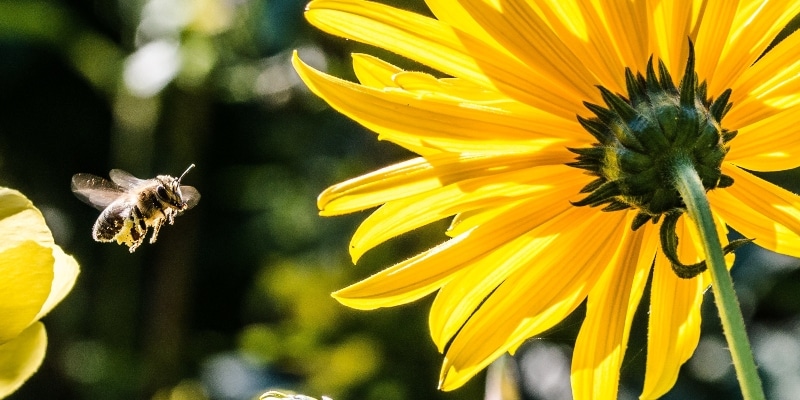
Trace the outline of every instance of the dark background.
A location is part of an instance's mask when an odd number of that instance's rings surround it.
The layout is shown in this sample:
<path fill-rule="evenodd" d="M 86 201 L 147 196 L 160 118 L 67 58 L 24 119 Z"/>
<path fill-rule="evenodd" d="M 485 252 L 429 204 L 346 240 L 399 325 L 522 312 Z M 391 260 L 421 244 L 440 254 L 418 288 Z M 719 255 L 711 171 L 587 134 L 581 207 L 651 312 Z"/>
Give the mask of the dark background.
<path fill-rule="evenodd" d="M 316 195 L 330 185 L 411 156 L 334 112 L 305 89 L 289 64 L 292 49 L 299 49 L 303 60 L 334 75 L 352 79 L 349 53 L 364 50 L 410 68 L 420 68 L 384 52 L 325 35 L 311 28 L 302 17 L 304 0 L 143 0 L 129 1 L 53 0 L 49 1 L 0 1 L 0 184 L 20 190 L 42 210 L 58 243 L 78 260 L 83 270 L 71 295 L 45 319 L 50 344 L 43 367 L 11 399 L 248 399 L 276 387 L 341 399 L 482 399 L 485 391 L 485 373 L 452 394 L 436 391 L 441 359 L 427 333 L 428 298 L 408 306 L 369 312 L 352 311 L 334 302 L 329 293 L 443 240 L 446 221 L 394 240 L 369 253 L 354 267 L 347 256 L 348 239 L 365 213 L 324 219 L 317 216 Z M 800 273 L 796 259 L 775 255 L 750 245 L 739 251 L 734 275 L 769 398 L 793 398 L 800 389 Z M 70 177 L 81 171 L 103 176 L 112 168 L 122 168 L 144 179 L 159 174 L 179 175 L 192 162 L 198 166 L 183 179 L 203 194 L 199 205 L 162 230 L 155 245 L 145 244 L 131 255 L 124 246 L 95 243 L 89 234 L 98 212 L 77 200 L 69 190 Z M 519 396 L 529 399 L 568 399 L 570 351 L 582 318 L 581 309 L 542 340 L 532 340 L 506 368 L 520 377 Z M 710 293 L 704 305 L 704 334 L 695 356 L 686 365 L 668 398 L 738 398 L 736 382 Z M 641 307 L 626 360 L 621 398 L 637 398 L 641 388 L 645 355 L 646 307 Z M 798 192 L 796 171 L 767 177 Z M 421 2 L 394 1 L 403 8 L 426 12 Z"/>

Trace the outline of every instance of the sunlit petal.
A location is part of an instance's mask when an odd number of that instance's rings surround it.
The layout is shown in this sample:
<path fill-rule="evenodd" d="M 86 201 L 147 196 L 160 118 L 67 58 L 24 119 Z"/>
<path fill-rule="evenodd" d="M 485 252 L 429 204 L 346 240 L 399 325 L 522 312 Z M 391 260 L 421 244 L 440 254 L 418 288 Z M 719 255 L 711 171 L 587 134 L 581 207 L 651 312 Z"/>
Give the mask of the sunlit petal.
<path fill-rule="evenodd" d="M 327 189 L 319 195 L 318 204 L 322 215 L 337 215 L 367 209 L 391 201 L 410 197 L 422 193 L 434 190 L 475 177 L 490 176 L 507 171 L 520 170 L 537 166 L 561 164 L 568 161 L 569 153 L 560 149 L 548 152 L 497 155 L 440 153 L 436 155 L 423 158 L 419 158 L 396 164 L 333 186 Z"/>
<path fill-rule="evenodd" d="M 434 248 L 384 270 L 367 279 L 334 293 L 334 297 L 342 303 L 355 308 L 370 309 L 406 303 L 426 295 L 439 288 L 446 281 L 452 278 L 452 274 L 467 266 L 466 264 L 529 231 L 572 207 L 563 196 L 579 187 L 566 185 L 563 191 L 555 191 L 548 199 L 539 199 L 519 202 L 495 217 L 491 222 L 477 226 Z M 530 213 L 532 207 L 539 209 L 539 213 Z"/>
<path fill-rule="evenodd" d="M 800 257 L 800 196 L 779 187 L 738 168 L 730 166 L 723 171 L 734 178 L 736 185 L 723 191 L 714 191 L 709 194 L 709 199 L 716 212 L 720 214 L 730 226 L 746 237 L 754 239 L 756 244 L 779 253 Z"/>
<path fill-rule="evenodd" d="M 577 209 L 584 214 L 584 218 L 576 217 L 573 221 L 582 221 L 565 232 L 566 226 L 560 226 L 562 232 L 552 232 L 565 237 L 558 242 L 563 245 L 539 256 L 528 268 L 520 270 L 508 277 L 475 313 L 455 338 L 448 349 L 443 367 L 440 386 L 445 390 L 458 387 L 500 355 L 526 338 L 540 333 L 556 324 L 577 307 L 585 298 L 616 250 L 624 220 L 624 213 L 606 214 Z M 583 268 L 564 268 L 569 265 L 581 265 Z"/>
<path fill-rule="evenodd" d="M 511 97 L 567 118 L 577 112 L 580 108 L 576 98 L 564 93 L 562 88 L 542 83 L 547 80 L 536 76 L 540 75 L 518 60 L 470 35 L 452 28 L 434 19 L 423 17 L 417 14 L 375 3 L 353 0 L 317 0 L 309 3 L 305 16 L 315 26 L 332 34 L 374 45 L 409 57 L 454 77 L 460 77 L 507 94 Z"/>
<path fill-rule="evenodd" d="M 535 170 L 529 169 L 512 170 L 502 173 L 460 181 L 435 190 L 398 200 L 387 202 L 372 214 L 361 224 L 351 240 L 351 253 L 356 260 L 368 249 L 372 248 L 386 240 L 417 228 L 459 213 L 498 206 L 519 200 L 538 200 L 542 198 L 555 198 L 554 194 L 558 192 L 569 194 L 555 188 L 554 182 L 559 182 L 559 186 L 576 188 L 586 183 L 586 178 L 573 174 L 567 166 L 559 165 L 548 167 L 540 167 Z M 566 202 L 566 197 L 562 197 L 562 202 Z"/>
<path fill-rule="evenodd" d="M 649 317 L 646 371 L 642 399 L 658 398 L 672 387 L 677 379 L 679 368 L 693 353 L 699 340 L 701 316 L 700 309 L 704 291 L 709 282 L 703 273 L 692 279 L 679 279 L 672 270 L 670 263 L 660 252 L 656 258 L 653 274 Z M 686 223 L 687 218 L 683 217 L 678 223 L 676 232 L 681 239 L 678 250 L 682 262 L 686 264 L 694 263 L 702 259 L 702 254 L 698 253 Z"/>
<path fill-rule="evenodd" d="M 545 119 L 538 119 L 536 114 L 523 114 L 506 111 L 496 105 L 486 106 L 463 104 L 452 102 L 432 102 L 404 91 L 379 91 L 325 75 L 303 64 L 295 55 L 294 61 L 295 67 L 312 89 L 340 111 L 367 127 L 379 133 L 381 138 L 400 144 L 409 143 L 415 146 L 425 146 L 454 152 L 461 151 L 503 151 L 507 152 L 534 151 L 549 145 L 573 146 L 581 143 L 557 135 L 558 132 L 575 132 L 576 123 L 539 113 Z"/>
<path fill-rule="evenodd" d="M 646 226 L 635 232 L 627 231 L 618 253 L 601 278 L 589 294 L 586 316 L 576 341 L 571 375 L 572 379 L 573 394 L 576 399 L 617 398 L 618 384 L 621 366 L 627 345 L 631 324 L 649 275 L 657 249 L 658 241 L 657 231 L 650 226 Z"/>
<path fill-rule="evenodd" d="M 713 93 L 718 93 L 729 87 L 761 56 L 778 32 L 794 17 L 800 12 L 800 3 L 791 1 L 789 2 L 761 0 L 743 0 L 739 3 L 730 33 L 721 37 L 727 36 L 727 41 L 723 52 L 717 61 L 719 66 L 713 80 L 709 80 L 709 90 Z M 718 17 L 714 13 L 709 16 Z"/>

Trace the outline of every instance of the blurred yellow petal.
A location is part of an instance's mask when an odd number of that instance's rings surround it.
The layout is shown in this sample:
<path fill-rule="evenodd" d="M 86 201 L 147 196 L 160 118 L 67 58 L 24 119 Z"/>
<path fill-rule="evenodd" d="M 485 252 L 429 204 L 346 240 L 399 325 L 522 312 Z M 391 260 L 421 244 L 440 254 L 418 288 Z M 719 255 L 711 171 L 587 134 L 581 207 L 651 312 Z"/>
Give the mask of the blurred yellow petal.
<path fill-rule="evenodd" d="M 53 266 L 54 260 L 51 249 L 47 247 L 43 247 L 32 241 L 22 242 L 17 246 L 0 252 L 0 293 L 4 293 L 0 301 L 0 314 L 3 318 L 0 328 L 0 344 L 12 339 L 34 322 L 50 292 L 53 279 Z"/>
<path fill-rule="evenodd" d="M 631 324 L 645 286 L 658 247 L 658 233 L 652 226 L 646 225 L 635 232 L 626 231 L 623 243 L 615 257 L 588 297 L 586 316 L 576 341 L 571 374 L 574 399 L 617 399 L 620 370 L 626 350 Z"/>
<path fill-rule="evenodd" d="M 540 252 L 535 262 L 509 276 L 472 316 L 452 342 L 447 352 L 439 386 L 444 390 L 451 390 L 460 386 L 494 360 L 520 341 L 549 329 L 568 315 L 584 300 L 615 252 L 621 236 L 625 213 L 599 213 L 583 208 L 577 208 L 570 211 L 574 216 L 572 224 L 559 226 L 561 232 L 555 229 L 550 233 L 565 237 L 558 241 L 561 246 L 550 246 L 547 252 Z M 564 267 L 579 264 L 581 268 Z"/>
<path fill-rule="evenodd" d="M 47 345 L 47 337 L 43 324 L 38 322 L 31 325 L 15 338 L 14 340 L 0 344 L 0 398 L 4 398 L 18 389 L 40 366 L 44 358 Z"/>
<path fill-rule="evenodd" d="M 34 241 L 43 245 L 53 244 L 53 239 L 43 217 L 39 211 L 33 207 L 32 203 L 20 193 L 15 190 L 0 187 L 0 251 L 17 246 L 26 241 Z"/>
<path fill-rule="evenodd" d="M 51 248 L 54 259 L 53 272 L 54 274 L 49 295 L 46 301 L 35 318 L 37 320 L 41 319 L 53 309 L 57 304 L 61 302 L 72 289 L 76 281 L 80 270 L 79 265 L 73 257 L 65 254 L 60 247 L 55 246 Z"/>

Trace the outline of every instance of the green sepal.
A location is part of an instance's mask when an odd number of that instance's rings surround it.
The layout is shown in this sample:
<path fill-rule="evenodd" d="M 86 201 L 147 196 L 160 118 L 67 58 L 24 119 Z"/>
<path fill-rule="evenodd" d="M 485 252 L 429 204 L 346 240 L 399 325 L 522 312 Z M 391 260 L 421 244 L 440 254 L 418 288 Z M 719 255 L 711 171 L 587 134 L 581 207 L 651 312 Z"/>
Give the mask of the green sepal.
<path fill-rule="evenodd" d="M 603 99 L 610 109 L 613 109 L 614 112 L 621 117 L 624 122 L 628 122 L 636 118 L 638 114 L 635 108 L 632 107 L 625 99 L 602 86 L 597 86 L 601 93 Z"/>
<path fill-rule="evenodd" d="M 732 186 L 734 182 L 733 178 L 724 174 L 721 174 L 718 182 L 717 185 L 718 188 L 726 188 Z"/>
<path fill-rule="evenodd" d="M 714 101 L 709 108 L 709 113 L 713 116 L 716 121 L 721 121 L 729 109 L 728 105 L 728 101 L 732 93 L 731 88 L 727 89 L 716 99 Z"/>
<path fill-rule="evenodd" d="M 639 212 L 634 218 L 631 225 L 631 230 L 634 231 L 638 230 L 638 229 L 649 221 L 653 218 L 652 216 L 641 212 Z"/>
<path fill-rule="evenodd" d="M 638 173 L 644 171 L 653 167 L 653 161 L 649 156 L 624 148 L 618 148 L 615 155 L 619 168 L 626 172 L 633 173 Z"/>
<path fill-rule="evenodd" d="M 660 80 L 659 80 L 662 90 L 666 91 L 674 95 L 678 95 L 678 90 L 675 86 L 672 78 L 665 63 L 660 58 L 658 62 L 659 74 Z"/>
<path fill-rule="evenodd" d="M 617 181 L 612 181 L 610 182 L 605 182 L 593 191 L 585 198 L 575 202 L 571 202 L 574 206 L 587 206 L 595 207 L 610 202 L 617 196 L 622 194 L 621 190 Z"/>
<path fill-rule="evenodd" d="M 677 252 L 677 248 L 679 240 L 676 231 L 676 225 L 683 212 L 672 212 L 666 214 L 660 230 L 660 235 L 662 250 L 666 258 L 670 261 L 673 272 L 680 278 L 685 279 L 690 279 L 702 273 L 708 268 L 705 260 L 699 262 L 694 264 L 684 264 L 680 262 Z M 753 241 L 755 239 L 738 239 L 729 242 L 723 249 L 723 254 L 728 254 L 734 251 L 740 247 Z"/>
<path fill-rule="evenodd" d="M 694 46 L 691 40 L 689 40 L 689 52 L 683 78 L 680 84 L 680 104 L 682 107 L 694 109 L 695 107 L 696 92 L 697 86 L 697 77 L 695 71 L 695 57 Z"/>

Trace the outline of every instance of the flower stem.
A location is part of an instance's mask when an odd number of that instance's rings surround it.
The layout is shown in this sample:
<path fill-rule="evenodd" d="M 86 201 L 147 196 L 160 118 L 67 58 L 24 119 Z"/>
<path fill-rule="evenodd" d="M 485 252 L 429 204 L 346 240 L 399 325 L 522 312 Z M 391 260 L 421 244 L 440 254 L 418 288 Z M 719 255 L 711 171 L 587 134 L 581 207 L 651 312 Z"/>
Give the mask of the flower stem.
<path fill-rule="evenodd" d="M 744 399 L 751 400 L 763 400 L 765 397 L 747 336 L 742 315 L 730 275 L 727 270 L 722 249 L 704 187 L 688 156 L 678 154 L 672 164 L 673 181 L 685 204 L 690 218 L 695 223 L 701 238 L 709 270 L 711 274 L 715 299 L 725 336 L 729 347 Z"/>

